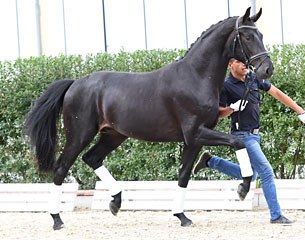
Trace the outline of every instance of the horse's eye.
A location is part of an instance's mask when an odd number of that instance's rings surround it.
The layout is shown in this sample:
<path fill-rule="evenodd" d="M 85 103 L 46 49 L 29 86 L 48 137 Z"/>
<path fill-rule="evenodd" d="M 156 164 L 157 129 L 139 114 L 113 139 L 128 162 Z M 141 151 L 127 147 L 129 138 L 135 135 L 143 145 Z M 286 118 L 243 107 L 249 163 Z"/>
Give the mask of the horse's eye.
<path fill-rule="evenodd" d="M 246 33 L 245 38 L 248 42 L 249 41 L 252 39 L 251 35 L 247 34 Z"/>

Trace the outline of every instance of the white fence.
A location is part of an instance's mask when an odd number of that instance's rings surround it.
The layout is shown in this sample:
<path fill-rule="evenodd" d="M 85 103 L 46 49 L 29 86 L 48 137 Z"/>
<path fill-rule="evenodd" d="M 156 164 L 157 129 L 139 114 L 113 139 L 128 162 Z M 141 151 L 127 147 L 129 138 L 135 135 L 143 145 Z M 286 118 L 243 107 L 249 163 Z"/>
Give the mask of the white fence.
<path fill-rule="evenodd" d="M 251 189 L 244 201 L 240 201 L 236 192 L 238 184 L 242 181 L 232 180 L 225 181 L 190 181 L 186 195 L 185 206 L 185 210 L 250 210 L 267 208 L 267 204 L 263 192 L 261 188 L 255 188 L 255 183 L 251 183 Z M 129 210 L 171 210 L 171 206 L 174 196 L 177 182 L 173 181 L 149 181 L 145 182 L 123 181 L 121 183 L 124 190 L 122 194 L 122 209 Z M 282 179 L 280 180 L 276 179 L 275 182 L 277 189 L 278 198 L 282 209 L 296 209 L 305 210 L 305 179 L 290 180 Z M 108 209 L 109 202 L 111 198 L 105 185 L 99 180 L 96 185 L 92 202 L 92 209 Z"/>
<path fill-rule="evenodd" d="M 305 179 L 292 179 L 294 180 L 286 179 L 276 179 L 275 182 L 277 189 L 277 195 L 282 209 L 296 209 L 305 210 Z M 259 188 L 255 190 L 255 194 L 254 205 L 262 208 L 267 207 L 266 201 L 263 192 L 261 188 Z"/>
<path fill-rule="evenodd" d="M 37 211 L 48 211 L 49 207 L 50 192 L 53 184 L 38 183 L 32 184 L 28 184 L 0 184 L 0 211 L 7 212 L 22 211 L 20 212 Z M 78 184 L 70 183 L 68 184 L 63 184 L 63 190 L 61 200 L 60 211 L 73 211 L 75 207 L 76 194 L 78 189 Z"/>
<path fill-rule="evenodd" d="M 236 192 L 238 186 L 241 181 L 190 181 L 187 190 L 185 202 L 185 210 L 194 210 L 198 209 L 205 210 L 228 209 L 247 210 L 254 208 L 252 205 L 254 194 L 253 188 L 244 201 L 240 201 Z M 123 190 L 122 195 L 122 210 L 171 210 L 171 208 L 177 186 L 177 182 L 173 181 L 120 181 Z M 100 180 L 96 185 L 95 191 L 92 204 L 92 209 L 108 209 L 109 202 L 111 198 L 106 187 Z"/>
<path fill-rule="evenodd" d="M 241 181 L 233 180 L 226 181 L 190 181 L 186 195 L 185 204 L 185 210 L 254 210 L 258 208 L 268 208 L 261 188 L 255 188 L 255 183 L 252 183 L 250 191 L 244 201 L 240 201 L 236 193 L 237 187 Z M 120 181 L 123 190 L 122 197 L 122 210 L 170 210 L 173 202 L 177 185 L 177 181 Z M 51 184 L 40 184 L 0 184 L 0 212 L 27 211 L 48 211 L 48 203 L 50 194 Z M 61 211 L 72 211 L 76 209 L 108 210 L 111 197 L 108 190 L 102 182 L 98 181 L 94 190 L 86 191 L 78 191 L 78 184 L 68 183 L 63 185 L 63 192 L 61 202 Z M 282 209 L 296 209 L 305 210 L 305 179 L 297 180 L 275 180 L 277 191 L 279 201 Z"/>

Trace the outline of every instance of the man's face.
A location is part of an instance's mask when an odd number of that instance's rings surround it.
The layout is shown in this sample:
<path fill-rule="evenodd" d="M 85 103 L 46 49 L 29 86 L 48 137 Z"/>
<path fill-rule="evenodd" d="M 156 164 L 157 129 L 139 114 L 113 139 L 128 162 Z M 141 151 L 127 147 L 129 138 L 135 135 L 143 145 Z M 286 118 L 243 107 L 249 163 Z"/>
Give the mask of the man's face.
<path fill-rule="evenodd" d="M 236 76 L 241 77 L 246 75 L 248 70 L 245 65 L 245 64 L 235 59 L 236 60 L 232 60 L 229 64 L 229 66 L 228 66 L 231 71 L 231 74 L 232 72 L 233 76 Z"/>

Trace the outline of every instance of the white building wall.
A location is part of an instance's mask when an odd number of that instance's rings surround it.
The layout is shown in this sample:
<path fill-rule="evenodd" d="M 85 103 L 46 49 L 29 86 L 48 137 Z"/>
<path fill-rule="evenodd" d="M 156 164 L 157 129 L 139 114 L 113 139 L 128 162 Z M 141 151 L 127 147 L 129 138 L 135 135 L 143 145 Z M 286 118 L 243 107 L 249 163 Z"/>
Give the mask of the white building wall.
<path fill-rule="evenodd" d="M 39 0 L 40 10 L 41 34 L 42 50 L 43 54 L 48 55 L 57 55 L 60 53 L 65 53 L 65 28 L 63 16 L 63 7 L 62 0 Z"/>
<path fill-rule="evenodd" d="M 188 0 L 0 0 L 0 28 L 2 33 L 0 40 L 0 60 L 21 58 L 40 55 L 39 43 L 41 38 L 41 53 L 46 55 L 71 54 L 82 54 L 102 52 L 106 50 L 110 52 L 117 52 L 121 50 L 130 51 L 145 49 L 171 49 L 175 48 L 186 49 L 210 26 L 230 16 L 242 15 L 251 4 L 255 3 L 257 12 L 261 6 L 264 12 L 257 24 L 264 37 L 264 44 L 305 43 L 305 33 L 303 29 L 302 12 L 305 7 L 305 1 L 300 0 Z M 39 3 L 41 37 L 37 28 L 36 7 Z"/>
<path fill-rule="evenodd" d="M 12 59 L 16 58 L 19 54 L 18 40 L 17 35 L 17 26 L 16 11 L 16 7 L 13 1 L 4 0 L 0 0 L 0 27 L 1 31 L 0 44 L 0 60 L 5 59 Z"/>

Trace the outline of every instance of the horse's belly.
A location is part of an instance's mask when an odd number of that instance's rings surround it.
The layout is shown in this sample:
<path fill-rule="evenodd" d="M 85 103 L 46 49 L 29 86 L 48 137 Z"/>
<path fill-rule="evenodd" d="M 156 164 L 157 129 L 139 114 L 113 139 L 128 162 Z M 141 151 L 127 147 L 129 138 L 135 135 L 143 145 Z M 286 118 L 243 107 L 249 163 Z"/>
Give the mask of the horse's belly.
<path fill-rule="evenodd" d="M 124 131 L 118 131 L 120 132 L 124 135 L 133 138 L 140 140 L 148 141 L 153 142 L 176 142 L 183 141 L 183 134 L 179 131 L 175 130 L 175 131 L 161 129 L 157 130 L 153 130 L 141 131 L 134 130 Z"/>

